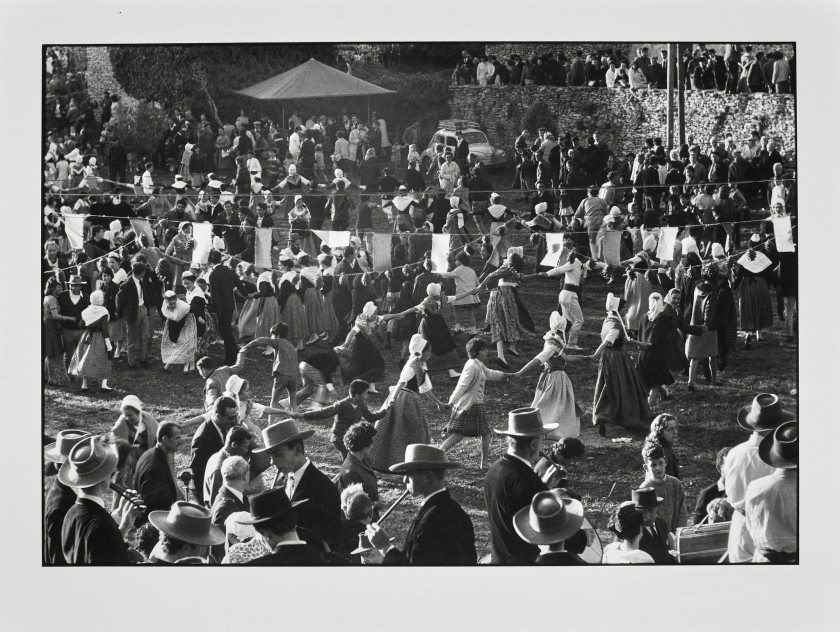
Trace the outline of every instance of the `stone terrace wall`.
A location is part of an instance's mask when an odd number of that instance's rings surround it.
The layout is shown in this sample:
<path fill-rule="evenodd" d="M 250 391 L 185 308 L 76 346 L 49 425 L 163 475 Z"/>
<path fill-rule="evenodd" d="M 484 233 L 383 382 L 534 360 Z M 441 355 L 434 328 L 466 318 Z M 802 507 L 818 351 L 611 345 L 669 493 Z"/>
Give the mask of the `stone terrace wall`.
<path fill-rule="evenodd" d="M 534 103 L 544 104 L 551 113 L 555 128 L 560 134 L 569 131 L 574 135 L 584 136 L 597 129 L 603 141 L 616 152 L 638 151 L 647 137 L 660 137 L 666 140 L 667 90 L 655 90 L 635 92 L 605 88 L 526 86 L 488 87 L 466 86 L 451 86 L 451 117 L 478 121 L 486 131 L 491 143 L 509 151 L 523 127 L 523 118 Z M 792 159 L 795 153 L 795 97 L 791 95 L 759 94 L 747 95 L 729 95 L 719 92 L 687 92 L 685 100 L 686 134 L 693 134 L 696 142 L 705 143 L 711 135 L 723 135 L 730 132 L 742 143 L 753 129 L 775 139 Z"/>
<path fill-rule="evenodd" d="M 632 60 L 635 56 L 636 48 L 649 47 L 651 57 L 660 57 L 660 50 L 667 50 L 667 44 L 663 43 L 637 42 L 507 42 L 503 43 L 487 43 L 485 50 L 486 54 L 495 55 L 501 60 L 515 54 L 524 57 L 529 57 L 534 54 L 543 55 L 549 52 L 557 53 L 562 51 L 570 60 L 576 50 L 581 50 L 586 54 L 600 50 L 613 49 L 620 49 Z M 752 44 L 754 51 L 762 51 L 781 50 L 788 58 L 793 54 L 794 46 L 788 43 L 772 43 L 770 44 Z M 705 43 L 706 49 L 714 49 L 717 54 L 723 54 L 725 47 L 725 43 Z M 699 48 L 697 44 L 692 44 L 693 49 Z"/>

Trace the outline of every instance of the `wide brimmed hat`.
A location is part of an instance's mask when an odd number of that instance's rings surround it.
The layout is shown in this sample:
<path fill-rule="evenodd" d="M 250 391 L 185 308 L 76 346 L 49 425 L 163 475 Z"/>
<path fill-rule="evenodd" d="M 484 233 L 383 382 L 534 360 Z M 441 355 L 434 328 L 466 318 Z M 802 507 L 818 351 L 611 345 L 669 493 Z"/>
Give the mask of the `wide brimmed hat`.
<path fill-rule="evenodd" d="M 70 487 L 79 488 L 90 487 L 110 478 L 117 466 L 118 456 L 115 449 L 100 442 L 93 436 L 81 440 L 71 448 L 66 461 L 62 465 L 58 474 L 58 480 L 63 484 Z"/>
<path fill-rule="evenodd" d="M 69 280 L 69 285 L 84 285 L 85 283 L 84 279 L 81 276 L 77 275 L 72 275 Z"/>
<path fill-rule="evenodd" d="M 310 437 L 314 434 L 314 430 L 301 431 L 298 427 L 294 419 L 287 419 L 271 425 L 262 430 L 263 443 L 265 447 L 258 449 L 252 451 L 255 453 L 260 453 L 265 452 L 277 446 L 286 444 L 299 439 L 304 440 Z"/>
<path fill-rule="evenodd" d="M 187 543 L 196 545 L 213 546 L 222 544 L 225 540 L 225 534 L 221 529 L 211 523 L 211 512 L 204 507 L 193 503 L 182 501 L 175 501 L 169 511 L 153 511 L 149 513 L 149 522 L 161 532 L 170 537 Z"/>
<path fill-rule="evenodd" d="M 498 434 L 517 437 L 534 437 L 542 435 L 559 427 L 559 423 L 543 424 L 539 409 L 532 407 L 525 407 L 512 410 L 508 414 L 508 426 L 506 430 L 493 430 Z"/>
<path fill-rule="evenodd" d="M 91 433 L 79 430 L 62 430 L 57 434 L 56 441 L 44 447 L 43 455 L 44 460 L 55 463 L 65 463 L 71 450 L 75 445 L 85 438 L 92 436 Z"/>
<path fill-rule="evenodd" d="M 798 421 L 784 422 L 772 432 L 763 438 L 759 445 L 758 452 L 762 461 L 775 468 L 793 469 L 798 467 Z"/>
<path fill-rule="evenodd" d="M 250 497 L 250 516 L 246 518 L 240 518 L 237 522 L 248 525 L 260 524 L 269 520 L 283 517 L 290 513 L 297 506 L 307 501 L 308 499 L 292 502 L 289 499 L 285 491 L 282 487 L 276 487 Z"/>
<path fill-rule="evenodd" d="M 777 395 L 766 393 L 761 393 L 754 398 L 751 404 L 741 408 L 737 416 L 739 425 L 748 430 L 759 432 L 773 430 L 783 423 L 797 420 L 797 414 L 784 409 Z"/>
<path fill-rule="evenodd" d="M 633 490 L 631 494 L 632 502 L 640 509 L 651 509 L 660 505 L 665 499 L 657 496 L 654 488 L 650 487 L 645 487 L 643 488 Z"/>
<path fill-rule="evenodd" d="M 405 461 L 390 466 L 389 470 L 394 473 L 400 473 L 410 471 L 436 469 L 447 469 L 460 467 L 460 463 L 447 460 L 444 452 L 439 448 L 425 444 L 411 444 L 406 447 L 405 454 Z"/>
<path fill-rule="evenodd" d="M 542 544 L 546 545 L 560 542 L 575 534 L 580 529 L 584 519 L 584 510 L 581 502 L 574 499 L 561 497 L 559 489 L 536 493 L 529 506 L 520 510 L 514 515 L 513 524 L 516 531 L 522 539 L 532 544 Z"/>

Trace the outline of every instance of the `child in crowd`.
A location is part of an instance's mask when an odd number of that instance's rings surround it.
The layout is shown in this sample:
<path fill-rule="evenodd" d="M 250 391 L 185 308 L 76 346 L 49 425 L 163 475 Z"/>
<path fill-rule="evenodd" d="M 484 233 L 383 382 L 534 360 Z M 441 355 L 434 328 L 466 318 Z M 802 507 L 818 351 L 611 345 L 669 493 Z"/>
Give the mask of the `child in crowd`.
<path fill-rule="evenodd" d="M 410 144 L 407 157 L 407 161 L 409 165 L 414 161 L 418 166 L 421 161 L 421 157 L 416 145 L 417 144 Z M 418 170 L 419 170 L 419 167 L 414 167 Z"/>
<path fill-rule="evenodd" d="M 297 413 L 296 385 L 299 364 L 296 349 L 287 338 L 288 334 L 288 326 L 281 321 L 270 328 L 270 337 L 258 337 L 241 347 L 240 354 L 250 348 L 255 347 L 259 348 L 267 346 L 273 348 L 275 352 L 275 357 L 272 369 L 273 383 L 272 387 L 271 408 L 279 408 L 282 391 L 286 390 L 289 400 L 289 407 L 293 413 Z"/>
<path fill-rule="evenodd" d="M 640 487 L 650 487 L 656 491 L 656 495 L 662 497 L 663 501 L 659 508 L 659 516 L 667 522 L 669 533 L 675 533 L 677 528 L 687 526 L 687 511 L 685 503 L 685 493 L 681 482 L 676 478 L 666 474 L 666 458 L 662 446 L 656 442 L 646 440 L 642 453 L 646 478 Z"/>

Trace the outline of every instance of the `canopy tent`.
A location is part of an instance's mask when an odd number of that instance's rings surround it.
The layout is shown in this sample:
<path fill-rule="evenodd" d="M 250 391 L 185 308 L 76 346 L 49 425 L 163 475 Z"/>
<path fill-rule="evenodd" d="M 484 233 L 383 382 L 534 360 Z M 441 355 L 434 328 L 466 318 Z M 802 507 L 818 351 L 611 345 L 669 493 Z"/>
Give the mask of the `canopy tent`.
<path fill-rule="evenodd" d="M 344 97 L 366 97 L 391 94 L 396 92 L 378 86 L 326 65 L 313 58 L 297 67 L 244 89 L 235 91 L 235 93 L 260 100 L 272 100 L 279 101 Z"/>

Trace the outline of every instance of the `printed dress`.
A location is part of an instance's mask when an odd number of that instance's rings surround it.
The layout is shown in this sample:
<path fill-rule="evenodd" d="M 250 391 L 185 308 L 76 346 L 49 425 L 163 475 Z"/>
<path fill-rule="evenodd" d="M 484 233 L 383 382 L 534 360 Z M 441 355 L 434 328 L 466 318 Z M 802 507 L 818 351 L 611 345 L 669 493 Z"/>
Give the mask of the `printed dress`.
<path fill-rule="evenodd" d="M 559 427 L 549 433 L 547 438 L 557 440 L 566 437 L 578 437 L 580 433 L 580 418 L 583 412 L 577 404 L 571 382 L 565 371 L 566 357 L 562 346 L 556 342 L 547 340 L 541 353 L 536 356 L 543 364 L 543 370 L 538 380 L 533 401 L 531 406 L 539 409 L 544 422 L 559 423 Z"/>

